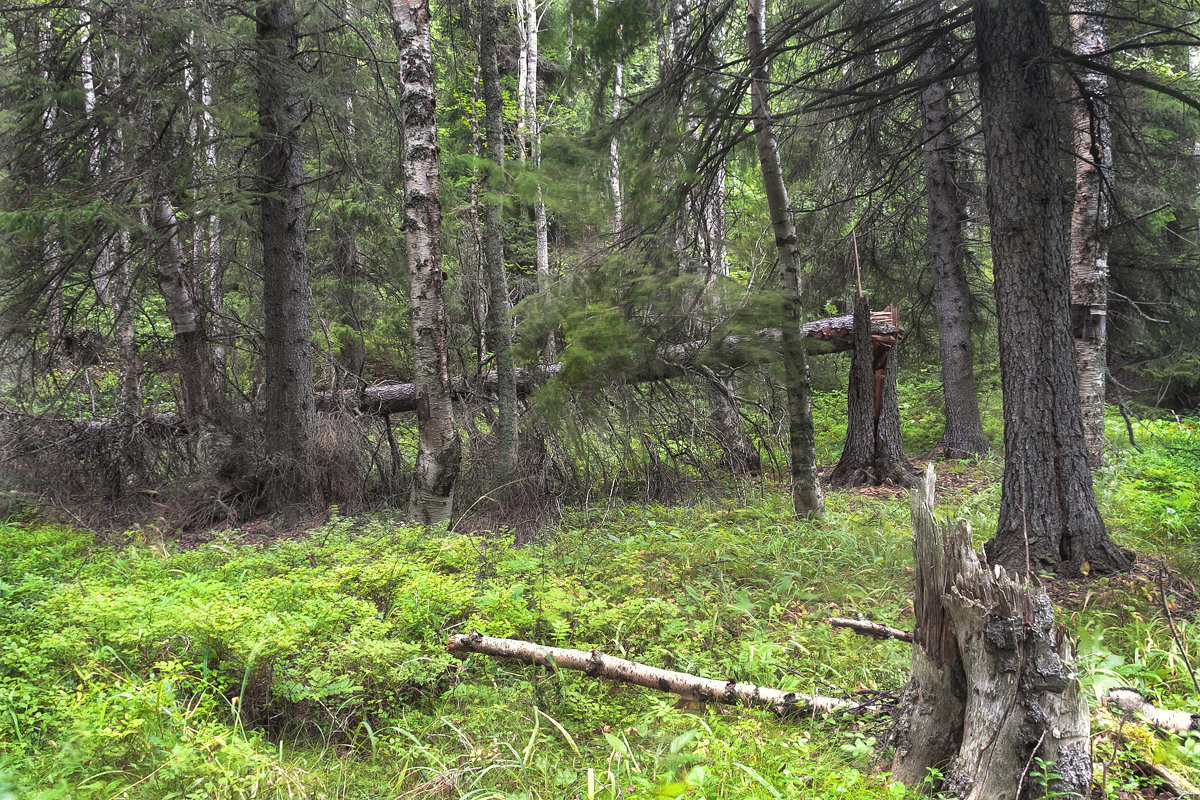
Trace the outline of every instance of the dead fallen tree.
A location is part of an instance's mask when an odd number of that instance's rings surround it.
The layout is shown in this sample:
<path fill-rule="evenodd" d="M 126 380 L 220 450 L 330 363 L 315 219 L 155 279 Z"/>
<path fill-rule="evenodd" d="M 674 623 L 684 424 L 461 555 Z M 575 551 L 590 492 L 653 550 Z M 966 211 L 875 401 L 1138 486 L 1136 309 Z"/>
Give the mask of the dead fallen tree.
<path fill-rule="evenodd" d="M 725 369 L 736 369 L 761 361 L 764 346 L 776 347 L 780 338 L 779 330 L 765 329 L 752 334 L 731 335 L 714 342 L 699 340 L 662 348 L 636 372 L 625 379 L 630 382 L 646 382 L 693 374 L 715 366 Z M 396 382 L 373 385 L 357 389 L 317 393 L 318 409 L 326 412 L 349 409 L 365 414 L 386 414 L 414 412 L 418 406 L 416 392 L 413 384 Z M 810 354 L 826 354 L 852 351 L 854 346 L 853 314 L 812 321 L 801 326 L 806 348 Z M 451 390 L 456 399 L 464 400 L 494 394 L 497 384 L 497 373 L 493 370 L 474 375 L 451 378 Z M 526 396 L 538 386 L 558 375 L 563 369 L 562 363 L 517 369 L 517 391 L 519 396 Z M 895 341 L 901 332 L 891 313 L 872 314 L 871 335 L 873 341 Z"/>
<path fill-rule="evenodd" d="M 854 619 L 831 617 L 827 621 L 831 627 L 849 629 L 861 635 L 881 640 L 892 639 L 911 643 L 913 639 L 913 633 L 881 624 L 859 619 Z"/>
<path fill-rule="evenodd" d="M 1111 709 L 1128 715 L 1137 714 L 1149 725 L 1168 731 L 1179 733 L 1200 730 L 1200 714 L 1164 709 L 1155 706 L 1136 690 L 1128 687 L 1110 689 L 1105 698 L 1106 705 Z"/>
<path fill-rule="evenodd" d="M 706 701 L 764 707 L 782 716 L 804 711 L 815 712 L 829 712 L 858 706 L 846 700 L 798 693 L 732 681 L 723 681 L 656 667 L 608 655 L 596 650 L 588 651 L 544 646 L 532 642 L 484 636 L 474 630 L 471 634 L 458 634 L 450 637 L 446 650 L 455 654 L 474 653 L 501 658 L 509 658 L 535 665 L 583 672 L 588 675 L 673 693 L 688 701 Z"/>

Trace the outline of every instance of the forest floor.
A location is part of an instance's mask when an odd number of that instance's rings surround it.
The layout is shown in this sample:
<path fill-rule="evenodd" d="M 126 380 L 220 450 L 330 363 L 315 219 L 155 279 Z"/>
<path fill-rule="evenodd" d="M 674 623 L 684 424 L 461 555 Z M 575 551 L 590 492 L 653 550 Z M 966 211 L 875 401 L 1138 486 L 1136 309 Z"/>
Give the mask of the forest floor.
<path fill-rule="evenodd" d="M 832 629 L 828 617 L 855 617 L 910 629 L 912 577 L 908 496 L 885 488 L 830 494 L 825 522 L 796 521 L 779 486 L 754 479 L 731 487 L 728 495 L 677 507 L 620 502 L 570 511 L 528 545 L 518 546 L 503 532 L 482 536 L 409 528 L 388 515 L 335 517 L 304 533 L 282 537 L 266 522 L 182 541 L 149 525 L 113 538 L 28 518 L 0 523 L 0 800 L 199 798 L 605 798 L 902 798 L 916 795 L 887 779 L 889 716 L 877 712 L 782 720 L 763 710 L 676 702 L 674 697 L 569 672 L 445 653 L 446 636 L 473 631 L 560 646 L 591 649 L 685 672 L 884 704 L 894 702 L 908 674 L 909 646 Z M 1114 451 L 1095 483 L 1113 536 L 1142 554 L 1134 573 L 1047 583 L 1063 624 L 1077 640 L 1079 673 L 1092 704 L 1097 798 L 1157 797 L 1166 787 L 1153 773 L 1172 774 L 1178 788 L 1200 781 L 1200 735 L 1168 735 L 1109 715 L 1099 702 L 1110 687 L 1133 686 L 1163 708 L 1200 711 L 1193 669 L 1200 660 L 1200 427 L 1170 420 L 1140 426 L 1140 451 L 1118 441 L 1121 425 L 1113 420 Z M 994 530 L 1000 462 L 940 464 L 939 512 L 969 520 L 980 543 Z"/>

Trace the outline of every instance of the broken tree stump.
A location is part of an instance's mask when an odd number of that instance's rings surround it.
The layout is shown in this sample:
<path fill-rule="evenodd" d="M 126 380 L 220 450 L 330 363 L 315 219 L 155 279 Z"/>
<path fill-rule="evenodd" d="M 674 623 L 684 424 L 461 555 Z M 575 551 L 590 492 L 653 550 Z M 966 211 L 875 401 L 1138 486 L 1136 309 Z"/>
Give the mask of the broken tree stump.
<path fill-rule="evenodd" d="M 1053 608 L 1045 592 L 998 567 L 992 568 L 975 552 L 967 523 L 941 524 L 933 516 L 934 474 L 931 464 L 913 500 L 914 554 L 917 568 L 916 625 L 912 674 L 902 702 L 893 775 L 910 785 L 921 785 L 935 768 L 946 777 L 942 789 L 966 800 L 1025 800 L 1046 795 L 1079 799 L 1089 796 L 1092 777 L 1089 743 L 1090 721 L 1087 703 L 1074 671 L 1072 645 L 1054 623 Z M 1032 773 L 1039 759 L 1055 777 L 1042 786 Z"/>
<path fill-rule="evenodd" d="M 830 476 L 830 483 L 836 487 L 847 488 L 864 485 L 886 485 L 913 486 L 916 481 L 903 450 L 897 390 L 897 364 L 893 349 L 902 332 L 898 323 L 898 311 L 890 305 L 884 312 L 872 312 L 865 296 L 859 294 L 854 303 L 851 365 L 847 399 L 847 433 L 842 453 Z M 882 322 L 888 323 L 890 330 L 886 333 L 878 332 L 876 326 Z"/>

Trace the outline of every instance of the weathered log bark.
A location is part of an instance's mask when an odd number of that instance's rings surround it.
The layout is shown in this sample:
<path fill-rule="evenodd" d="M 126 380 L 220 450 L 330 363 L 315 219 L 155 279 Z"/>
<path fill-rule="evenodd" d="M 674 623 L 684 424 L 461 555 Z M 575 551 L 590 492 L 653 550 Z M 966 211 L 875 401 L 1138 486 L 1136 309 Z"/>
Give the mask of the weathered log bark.
<path fill-rule="evenodd" d="M 392 0 L 393 32 L 398 46 L 403 142 L 404 229 L 410 282 L 411 322 L 413 340 L 414 382 L 409 388 L 413 402 L 408 410 L 418 410 L 418 446 L 410 511 L 416 520 L 429 524 L 450 518 L 453 488 L 461 464 L 461 440 L 453 417 L 451 384 L 448 369 L 448 316 L 441 265 L 441 213 L 435 94 L 429 0 Z"/>
<path fill-rule="evenodd" d="M 1074 207 L 1071 215 L 1069 252 L 1072 319 L 1081 410 L 1085 437 L 1092 464 L 1099 467 L 1104 462 L 1104 406 L 1107 371 L 1106 342 L 1108 263 L 1111 212 L 1109 198 L 1112 190 L 1113 164 L 1107 74 L 1084 69 L 1077 76 L 1080 95 L 1072 103 L 1076 165 Z M 1105 19 L 1106 0 L 1073 0 L 1068 7 L 1072 52 L 1079 56 L 1108 60 L 1103 54 L 1108 47 Z"/>
<path fill-rule="evenodd" d="M 964 263 L 965 208 L 959 191 L 961 147 L 953 129 L 949 87 L 943 76 L 950 68 L 952 55 L 944 35 L 922 52 L 917 63 L 920 75 L 930 81 L 921 93 L 922 143 L 928 212 L 928 237 L 934 283 L 932 288 L 938 333 L 945 415 L 945 429 L 940 443 L 946 458 L 964 458 L 988 452 L 989 444 L 982 430 L 974 371 L 971 298 Z M 943 16 L 942 3 L 926 3 L 919 12 L 922 24 L 929 29 L 935 28 Z"/>
<path fill-rule="evenodd" d="M 1073 669 L 1071 644 L 1055 626 L 1052 606 L 1046 592 L 989 565 L 975 554 L 968 525 L 939 526 L 933 515 L 934 478 L 931 464 L 921 488 L 914 496 L 914 555 L 918 567 L 917 626 L 912 678 L 905 694 L 905 714 L 899 727 L 895 773 L 914 786 L 924 781 L 930 768 L 938 768 L 947 776 L 943 789 L 967 800 L 1016 800 L 1043 796 L 1047 791 L 1061 797 L 1082 798 L 1089 795 L 1092 777 L 1089 743 L 1089 711 Z M 1029 773 L 1035 757 L 1052 766 L 1057 778 L 1042 787 Z"/>
<path fill-rule="evenodd" d="M 544 646 L 525 641 L 485 636 L 473 633 L 451 635 L 446 649 L 452 653 L 476 653 L 501 658 L 511 658 L 530 664 L 583 672 L 591 677 L 600 677 L 676 694 L 687 700 L 715 702 L 765 707 L 780 715 L 806 711 L 823 713 L 858 706 L 846 700 L 798 693 L 732 681 L 723 681 L 655 667 L 607 655 L 598 650 L 587 651 Z"/>
<path fill-rule="evenodd" d="M 851 365 L 847 406 L 848 429 L 842 454 L 830 477 L 831 484 L 840 488 L 868 484 L 909 486 L 916 482 L 902 448 L 897 390 L 897 364 L 892 352 L 898 336 L 876 337 L 871 334 L 872 313 L 866 298 L 860 294 L 854 305 L 854 349 Z M 883 314 L 894 314 L 896 309 L 891 309 Z"/>
<path fill-rule="evenodd" d="M 749 0 L 747 11 L 747 38 L 751 77 L 751 107 L 761 174 L 779 258 L 784 322 L 781 335 L 789 418 L 789 463 L 791 471 L 794 513 L 802 517 L 822 517 L 824 512 L 824 503 L 817 473 L 811 405 L 811 381 L 805 349 L 796 333 L 801 311 L 801 262 L 796 233 L 769 104 L 769 75 L 765 37 L 766 0 Z"/>
<path fill-rule="evenodd" d="M 1070 315 L 1063 204 L 1064 184 L 1058 159 L 1059 136 L 1053 75 L 1053 44 L 1047 5 L 1041 0 L 976 3 L 974 7 L 986 165 L 987 202 L 991 226 L 1004 413 L 1005 460 L 1001 504 L 996 536 L 987 546 L 989 560 L 1021 572 L 1045 569 L 1078 575 L 1086 561 L 1096 573 L 1128 570 L 1134 555 L 1118 547 L 1107 534 L 1098 511 L 1080 413 Z"/>
<path fill-rule="evenodd" d="M 713 343 L 701 340 L 663 348 L 656 359 L 625 379 L 630 382 L 643 382 L 667 379 L 695 373 L 701 364 L 735 369 L 758 362 L 762 358 L 764 346 L 779 342 L 780 331 L 765 329 L 750 335 L 732 335 Z M 365 414 L 407 413 L 417 410 L 419 389 L 415 383 L 393 383 L 365 387 L 361 389 L 318 393 L 318 408 L 324 411 L 352 409 Z M 810 354 L 829 354 L 850 351 L 852 347 L 853 316 L 845 315 L 811 322 L 800 327 L 805 347 Z M 497 384 L 496 370 L 468 377 L 445 378 L 448 393 L 457 400 L 494 392 Z M 555 377 L 562 369 L 561 363 L 515 370 L 517 394 L 522 398 L 542 383 Z M 896 336 L 899 329 L 889 320 L 877 318 L 871 322 L 871 335 L 880 337 Z"/>

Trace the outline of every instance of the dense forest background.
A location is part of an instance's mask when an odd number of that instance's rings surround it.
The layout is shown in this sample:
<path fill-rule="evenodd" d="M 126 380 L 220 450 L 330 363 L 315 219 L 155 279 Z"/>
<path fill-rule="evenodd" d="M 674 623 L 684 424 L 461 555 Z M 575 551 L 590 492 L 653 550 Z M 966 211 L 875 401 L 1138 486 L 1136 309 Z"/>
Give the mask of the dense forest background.
<path fill-rule="evenodd" d="M 508 523 L 544 515 L 547 505 L 603 493 L 667 498 L 707 480 L 787 463 L 789 382 L 775 342 L 754 333 L 851 311 L 860 286 L 875 308 L 897 306 L 904 335 L 896 353 L 902 372 L 934 381 L 956 348 L 968 351 L 945 384 L 950 412 L 974 403 L 974 376 L 994 381 L 997 348 L 975 40 L 970 5 L 865 2 L 777 5 L 767 10 L 760 48 L 747 49 L 747 9 L 729 2 L 436 4 L 426 54 L 433 74 L 416 69 L 404 4 L 25 4 L 5 10 L 2 211 L 4 454 L 9 487 L 44 493 L 94 520 L 163 513 L 187 528 L 243 520 L 275 509 L 404 505 L 438 481 L 462 515 L 511 507 Z M 1110 45 L 1092 56 L 1074 51 L 1065 7 L 1052 8 L 1053 88 L 1065 202 L 1081 155 L 1076 97 L 1102 98 L 1110 157 L 1103 164 L 1109 398 L 1187 413 L 1200 399 L 1196 353 L 1197 114 L 1192 106 L 1194 34 L 1187 4 L 1113 4 L 1097 18 Z M 417 431 L 428 374 L 454 399 L 429 411 L 447 442 L 462 439 L 461 470 L 431 478 Z M 783 261 L 753 123 L 767 109 L 797 243 Z M 436 104 L 436 157 L 420 163 L 418 105 L 424 89 Z M 437 216 L 429 243 L 414 212 L 412 175 L 423 170 Z M 811 357 L 817 389 L 845 386 L 849 358 Z M 986 449 L 978 420 L 946 446 L 948 454 Z M 937 254 L 938 224 L 953 224 L 950 274 Z M 770 71 L 761 106 L 750 102 L 757 66 Z M 431 262 L 411 249 L 418 238 L 433 246 Z M 940 175 L 922 156 L 933 148 L 942 155 Z M 939 302 L 954 313 L 939 337 Z M 993 445 L 1000 443 L 995 421 L 983 415 Z"/>
<path fill-rule="evenodd" d="M 1192 0 L 662 0 L 514 0 L 21 2 L 0 17 L 0 798 L 122 798 L 918 798 L 1180 798 L 1200 793 L 1199 662 L 1200 422 L 1200 18 Z"/>

